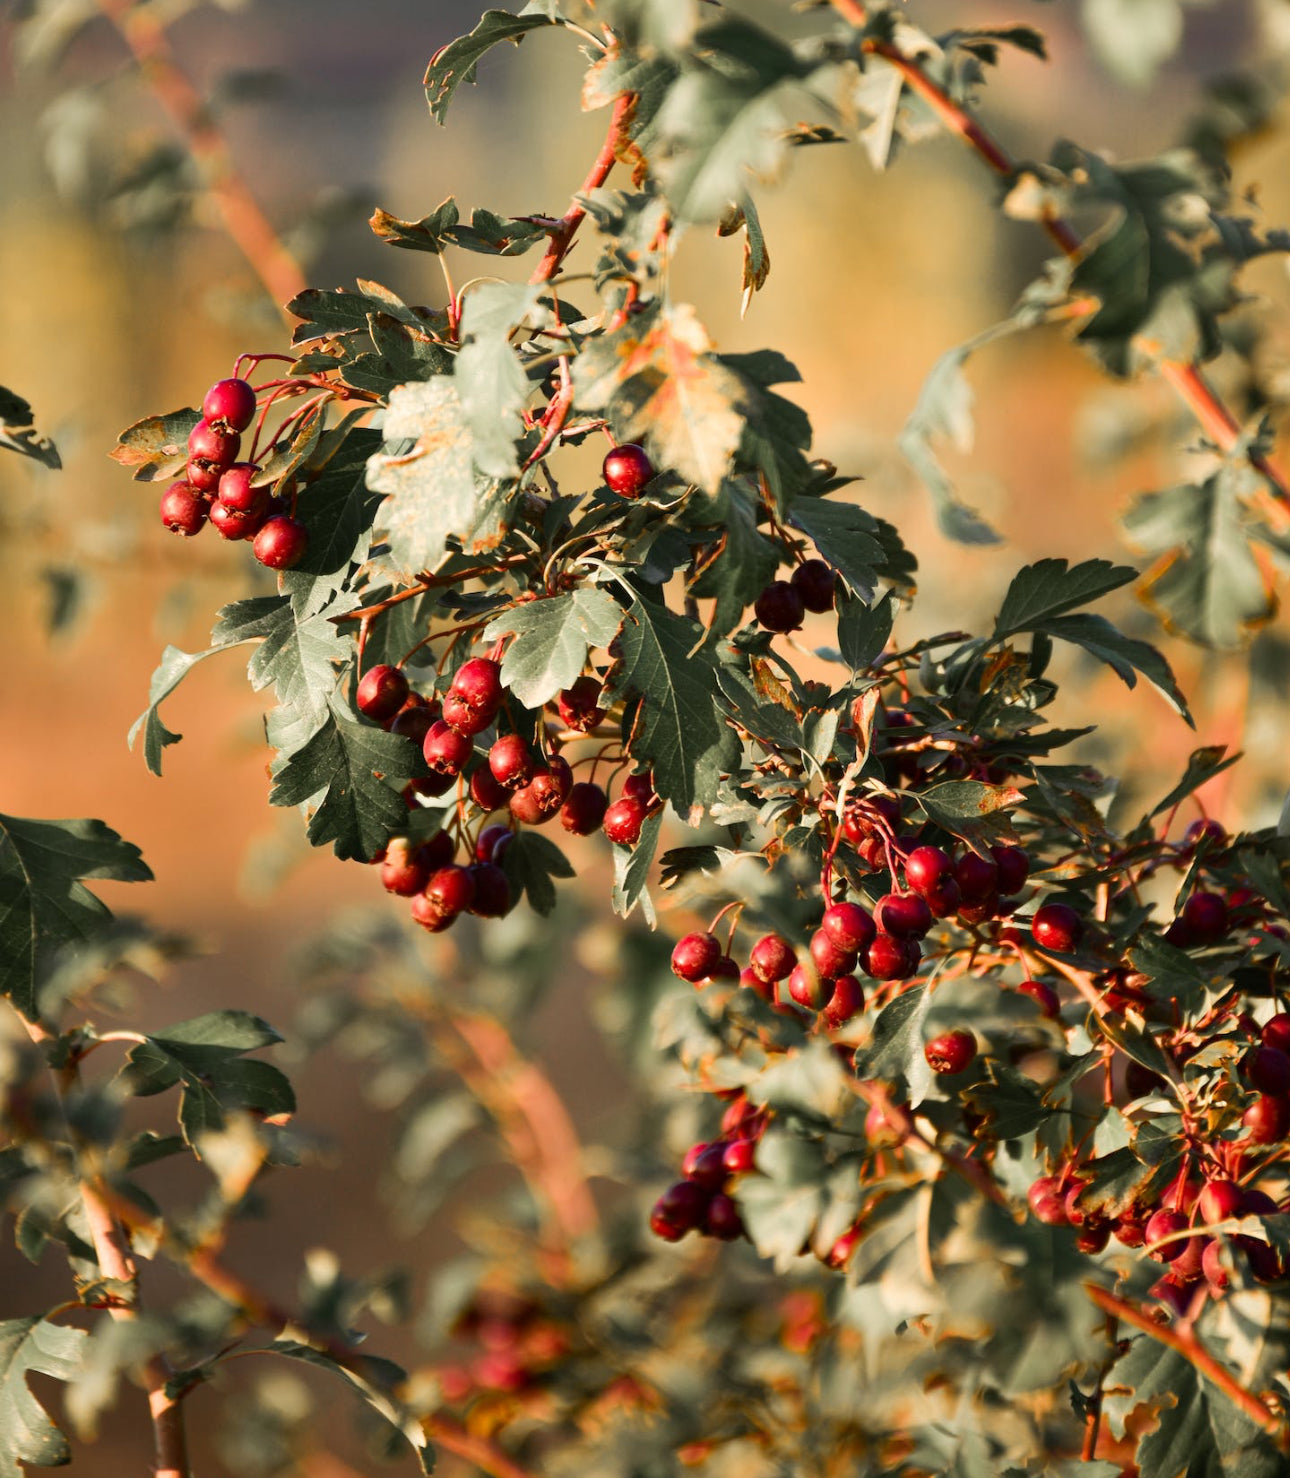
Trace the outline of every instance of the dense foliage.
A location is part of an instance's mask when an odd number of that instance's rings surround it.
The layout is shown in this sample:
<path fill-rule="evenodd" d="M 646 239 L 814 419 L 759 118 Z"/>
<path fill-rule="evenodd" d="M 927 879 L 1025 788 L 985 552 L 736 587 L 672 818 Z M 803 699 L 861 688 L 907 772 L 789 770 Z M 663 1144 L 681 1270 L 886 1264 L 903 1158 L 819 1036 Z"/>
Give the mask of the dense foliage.
<path fill-rule="evenodd" d="M 300 1305 L 247 1286 L 221 1257 L 231 1220 L 255 1206 L 259 1176 L 299 1156 L 289 1080 L 256 1053 L 281 1039 L 258 1016 L 228 1008 L 150 1035 L 93 1026 L 92 991 L 166 943 L 114 922 L 85 883 L 149 876 L 136 850 L 100 823 L 0 819 L 0 980 L 30 1039 L 7 1057 L 4 1181 L 26 1256 L 62 1244 L 74 1274 L 74 1303 L 0 1325 L 0 1473 L 67 1460 L 68 1446 L 25 1385 L 31 1371 L 69 1381 L 68 1416 L 89 1431 L 127 1369 L 148 1387 L 162 1474 L 186 1475 L 182 1404 L 251 1348 L 335 1371 L 429 1464 L 436 1444 L 490 1473 L 665 1473 L 1277 1475 L 1287 1464 L 1290 1030 L 1280 967 L 1290 953 L 1289 841 L 1270 830 L 1232 834 L 1191 800 L 1233 758 L 1204 747 L 1134 815 L 1113 814 L 1114 782 L 1062 753 L 1090 729 L 1051 726 L 1054 653 L 1073 647 L 1190 717 L 1162 653 L 1089 608 L 1139 577 L 1127 564 L 1046 558 L 1017 571 L 987 632 L 902 640 L 917 562 L 850 479 L 813 454 L 810 421 L 785 391 L 798 374 L 779 349 L 722 354 L 667 272 L 687 227 L 742 236 L 744 298 L 767 286 L 770 259 L 752 195 L 797 147 L 861 137 L 878 168 L 936 123 L 957 132 L 1004 181 L 1003 208 L 1044 228 L 1060 250 L 1006 324 L 949 353 L 931 376 L 903 442 L 951 539 L 999 537 L 955 496 L 934 445 L 961 427 L 963 361 L 986 338 L 1062 321 L 1111 375 L 1160 374 L 1211 439 L 1205 480 L 1142 497 L 1128 520 L 1137 544 L 1163 556 L 1145 590 L 1172 627 L 1206 643 L 1232 644 L 1269 612 L 1286 508 L 1254 337 L 1224 338 L 1243 264 L 1290 241 L 1233 212 L 1216 128 L 1162 159 L 1126 166 L 1063 143 L 1046 164 L 1015 164 L 971 116 L 977 89 L 1012 47 L 1043 56 L 1043 37 L 1025 25 L 924 35 L 896 8 L 837 0 L 780 35 L 729 7 L 643 0 L 580 9 L 534 0 L 518 16 L 495 10 L 431 59 L 425 90 L 439 123 L 492 47 L 560 26 L 588 55 L 583 105 L 606 113 L 606 142 L 563 218 L 511 218 L 446 201 L 419 221 L 373 216 L 377 236 L 444 265 L 444 302 L 412 306 L 373 281 L 295 296 L 292 351 L 247 352 L 200 404 L 138 421 L 115 448 L 176 534 L 245 541 L 266 585 L 216 612 L 209 649 L 165 650 L 133 738 L 157 774 L 171 744 L 163 703 L 205 657 L 250 645 L 249 681 L 276 699 L 265 725 L 275 805 L 301 808 L 309 838 L 407 902 L 411 923 L 453 944 L 430 973 L 411 931 L 336 930 L 303 960 L 302 1045 L 345 1044 L 370 1059 L 400 1117 L 393 1173 L 405 1216 L 424 1220 L 476 1162 L 471 1146 L 490 1121 L 530 1194 L 474 1231 L 475 1255 L 437 1279 L 424 1324 L 438 1354 L 410 1373 L 358 1346 L 353 1321 L 397 1306 L 396 1291 L 315 1263 Z M 610 1036 L 654 1089 L 643 1120 L 616 1145 L 603 1198 L 550 1085 L 513 1044 L 562 932 L 551 917 L 574 876 L 559 833 L 596 835 L 622 929 Z M 138 1257 L 171 1256 L 205 1293 L 165 1310 L 138 1302 Z M 197 1205 L 178 1207 L 145 1168 L 193 1153 L 212 1182 Z M 1199 366 L 1225 349 L 1249 366 L 1239 415 L 1220 401 Z M 273 1458 L 244 1471 L 299 1472 L 305 1433 L 260 1412 Z M 174 1094 L 178 1134 L 136 1130 L 134 1099 Z M 18 449 L 55 457 L 12 396 Z M 653 934 L 662 895 L 698 927 Z M 493 260 L 459 289 L 450 270 L 463 252 Z"/>

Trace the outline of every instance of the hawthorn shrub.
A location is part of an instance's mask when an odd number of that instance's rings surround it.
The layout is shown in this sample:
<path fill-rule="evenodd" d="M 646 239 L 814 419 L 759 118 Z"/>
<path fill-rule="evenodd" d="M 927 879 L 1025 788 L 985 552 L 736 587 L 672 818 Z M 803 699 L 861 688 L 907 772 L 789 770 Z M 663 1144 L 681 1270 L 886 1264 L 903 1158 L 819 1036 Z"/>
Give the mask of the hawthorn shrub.
<path fill-rule="evenodd" d="M 730 8 L 639 0 L 579 12 L 536 0 L 517 16 L 495 10 L 430 60 L 425 89 L 438 122 L 494 45 L 562 27 L 588 56 L 583 105 L 606 113 L 605 142 L 563 217 L 509 217 L 447 201 L 416 222 L 375 212 L 376 235 L 445 266 L 442 305 L 411 306 L 375 283 L 296 295 L 292 346 L 249 350 L 191 407 L 138 421 L 115 448 L 174 534 L 243 541 L 265 592 L 222 607 L 205 651 L 165 650 L 133 738 L 156 773 L 174 742 L 160 707 L 205 657 L 250 644 L 249 681 L 277 699 L 265 723 L 275 805 L 301 808 L 310 841 L 355 864 L 355 891 L 405 898 L 409 925 L 338 925 L 303 953 L 295 1048 L 360 1054 L 397 1119 L 391 1179 L 408 1226 L 427 1220 L 491 1145 L 515 1164 L 526 1193 L 470 1220 L 471 1255 L 436 1273 L 418 1328 L 430 1353 L 407 1369 L 366 1348 L 354 1321 L 399 1314 L 400 1288 L 314 1259 L 291 1298 L 249 1285 L 223 1255 L 233 1221 L 260 1206 L 259 1181 L 304 1152 L 288 1077 L 257 1053 L 282 1039 L 264 1020 L 232 1006 L 151 1034 L 95 1026 L 95 1004 L 125 968 L 147 966 L 166 942 L 112 917 L 85 884 L 149 876 L 137 850 L 102 823 L 0 819 L 4 991 L 23 1030 L 6 1041 L 4 1185 L 20 1249 L 35 1261 L 58 1244 L 73 1274 L 68 1303 L 0 1324 L 0 1474 L 67 1461 L 70 1446 L 25 1384 L 32 1373 L 67 1382 L 66 1419 L 88 1435 L 128 1372 L 146 1388 L 159 1475 L 187 1478 L 184 1412 L 235 1358 L 258 1352 L 335 1373 L 362 1397 L 375 1445 L 498 1474 L 579 1474 L 1272 1475 L 1287 1471 L 1290 1079 L 1288 840 L 1205 815 L 1194 796 L 1236 758 L 1202 746 L 1127 825 L 1109 822 L 1113 781 L 1063 753 L 1091 730 L 1050 726 L 1055 649 L 1075 646 L 1191 718 L 1162 653 L 1088 608 L 1139 576 L 1110 560 L 1045 558 L 1015 572 L 989 631 L 902 640 L 917 567 L 898 532 L 817 456 L 781 351 L 723 355 L 667 281 L 685 227 L 742 235 L 744 297 L 765 287 L 770 261 L 751 192 L 797 147 L 862 135 L 877 165 L 936 125 L 956 133 L 1000 178 L 1005 209 L 1040 226 L 1060 250 L 1006 324 L 949 353 L 931 377 L 903 441 L 951 538 L 997 537 L 952 490 L 933 448 L 953 427 L 965 356 L 985 338 L 1062 320 L 1112 375 L 1158 374 L 1200 423 L 1212 469 L 1202 482 L 1144 496 L 1128 522 L 1163 559 L 1144 591 L 1176 630 L 1220 644 L 1266 616 L 1287 503 L 1251 333 L 1224 338 L 1243 264 L 1288 242 L 1231 213 L 1221 130 L 1196 131 L 1191 149 L 1129 167 L 1063 143 L 1045 165 L 1014 162 L 974 116 L 975 94 L 1009 47 L 1043 55 L 1043 38 L 1026 25 L 926 35 L 893 7 L 835 0 L 782 36 Z M 594 837 L 621 930 L 601 1011 L 644 1104 L 611 1153 L 585 1156 L 552 1085 L 516 1043 L 578 915 L 562 835 Z M 310 1418 L 262 1401 L 232 1426 L 225 1460 L 238 1472 L 306 1473 L 315 1454 Z M 174 1261 L 194 1291 L 167 1307 L 140 1296 L 139 1260 Z M 1226 348 L 1252 367 L 1236 410 L 1220 399 L 1200 366 Z M 182 1205 L 154 1167 L 189 1154 L 208 1172 L 206 1195 Z M 178 1133 L 139 1129 L 135 1099 L 173 1095 Z M 459 290 L 447 265 L 458 252 L 494 259 Z"/>

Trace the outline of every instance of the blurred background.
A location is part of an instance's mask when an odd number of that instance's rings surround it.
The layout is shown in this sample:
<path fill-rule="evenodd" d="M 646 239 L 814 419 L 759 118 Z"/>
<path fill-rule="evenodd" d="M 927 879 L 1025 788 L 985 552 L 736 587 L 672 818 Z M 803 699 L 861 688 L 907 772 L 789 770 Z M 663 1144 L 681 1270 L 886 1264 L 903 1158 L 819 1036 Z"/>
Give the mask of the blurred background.
<path fill-rule="evenodd" d="M 284 966 L 305 941 L 352 908 L 405 913 L 358 870 L 305 847 L 298 815 L 269 811 L 262 708 L 236 651 L 200 667 L 168 704 L 165 721 L 184 736 L 156 780 L 124 742 L 163 644 L 203 648 L 216 607 L 261 589 L 240 546 L 171 538 L 156 519 L 156 491 L 107 459 L 119 430 L 146 415 L 195 403 L 241 352 L 282 349 L 288 329 L 216 215 L 197 168 L 109 19 L 92 4 L 0 4 L 0 381 L 27 398 L 63 456 L 59 472 L 0 450 L 0 619 L 8 641 L 0 684 L 0 809 L 23 816 L 100 816 L 141 847 L 157 878 L 145 888 L 103 885 L 108 903 L 196 937 L 203 951 L 133 1004 L 145 1027 L 233 1004 L 288 1028 L 300 1002 Z M 919 607 L 901 634 L 980 625 L 1021 563 L 1044 556 L 1131 558 L 1117 524 L 1131 496 L 1195 474 L 1176 449 L 1188 436 L 1135 435 L 1174 411 L 1161 384 L 1113 385 L 1059 330 L 1041 330 L 985 348 L 967 367 L 976 396 L 976 444 L 945 457 L 962 495 L 1007 536 L 998 548 L 962 548 L 943 539 L 895 440 L 936 357 L 1003 317 L 1047 256 L 1042 234 L 997 212 L 994 183 L 954 139 L 934 139 L 877 175 L 858 147 L 797 150 L 788 178 L 759 197 L 773 267 L 767 287 L 740 319 L 740 245 L 695 234 L 682 244 L 672 286 L 726 351 L 778 347 L 804 375 L 789 391 L 812 415 L 819 453 L 863 478 L 862 503 L 898 525 L 920 562 Z M 582 59 L 568 34 L 542 32 L 489 54 L 443 130 L 430 121 L 419 82 L 432 52 L 475 23 L 476 0 L 275 0 L 271 3 L 162 6 L 176 63 L 215 109 L 235 171 L 317 287 L 376 279 L 412 302 L 440 303 L 443 289 L 432 258 L 382 246 L 364 224 L 374 205 L 415 220 L 452 192 L 462 207 L 559 215 L 599 145 L 605 119 L 575 109 Z M 1062 136 L 1125 161 L 1178 141 L 1211 80 L 1276 60 L 1290 24 L 1285 0 L 1232 0 L 1178 6 L 1176 49 L 1137 87 L 1114 75 L 1080 23 L 1079 8 L 936 2 L 910 16 L 928 29 L 1023 20 L 1046 30 L 1051 61 L 1008 52 L 983 97 L 984 116 L 1017 156 L 1043 158 Z M 1194 735 L 1145 684 L 1130 694 L 1105 670 L 1073 664 L 1053 722 L 1103 726 L 1084 757 L 1160 793 L 1197 743 L 1243 744 L 1251 758 L 1211 796 L 1230 826 L 1275 822 L 1284 792 L 1287 651 L 1281 622 L 1261 632 L 1252 677 L 1246 654 L 1207 654 L 1172 639 L 1129 596 L 1098 608 L 1165 648 L 1197 713 Z M 450 1217 L 411 1237 L 373 1224 L 371 1167 L 389 1129 L 360 1099 L 358 1070 L 327 1052 L 294 1070 L 303 1121 L 330 1145 L 328 1156 L 271 1187 L 272 1220 L 237 1232 L 236 1260 L 264 1281 L 291 1288 L 306 1248 L 323 1241 L 354 1271 L 399 1261 L 419 1270 L 453 1244 Z M 593 929 L 532 1022 L 538 1052 L 593 1138 L 624 1090 L 589 1019 L 586 979 L 601 946 Z M 1290 222 L 1290 132 L 1273 127 L 1241 147 L 1234 167 L 1266 227 Z M 1267 375 L 1285 380 L 1289 291 L 1282 259 L 1251 267 L 1243 283 L 1263 299 Z M 33 1269 L 0 1247 L 0 1285 L 25 1311 L 64 1296 L 61 1267 Z M 142 1470 L 145 1433 L 128 1401 L 87 1461 L 105 1471 Z M 219 1455 L 194 1400 L 202 1472 L 247 1471 Z M 576 852 L 579 871 L 600 885 L 609 861 L 595 842 Z M 784 24 L 787 4 L 736 6 Z"/>

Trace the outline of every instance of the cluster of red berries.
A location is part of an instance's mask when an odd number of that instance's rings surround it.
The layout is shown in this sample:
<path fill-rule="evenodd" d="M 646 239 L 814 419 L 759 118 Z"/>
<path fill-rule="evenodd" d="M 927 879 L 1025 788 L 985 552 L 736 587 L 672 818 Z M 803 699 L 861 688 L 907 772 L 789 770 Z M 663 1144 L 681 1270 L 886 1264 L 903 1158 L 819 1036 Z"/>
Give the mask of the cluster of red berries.
<path fill-rule="evenodd" d="M 566 1356 L 572 1343 L 568 1329 L 544 1314 L 534 1300 L 505 1289 L 482 1287 L 452 1325 L 452 1336 L 474 1343 L 480 1350 L 468 1363 L 456 1362 L 439 1367 L 436 1373 L 444 1403 L 458 1405 L 484 1393 L 515 1394 L 533 1387 L 547 1369 Z"/>
<path fill-rule="evenodd" d="M 800 628 L 807 612 L 824 613 L 834 608 L 837 579 L 832 568 L 820 558 L 808 558 L 796 566 L 789 580 L 777 579 L 768 584 L 758 596 L 754 604 L 754 612 L 759 623 L 765 630 L 775 633 L 787 633 Z"/>
<path fill-rule="evenodd" d="M 228 540 L 252 540 L 253 555 L 263 565 L 278 570 L 292 568 L 306 555 L 309 534 L 302 524 L 271 498 L 268 487 L 254 483 L 260 468 L 253 463 L 236 461 L 241 448 L 241 433 L 251 425 L 257 409 L 256 393 L 248 381 L 232 377 L 215 383 L 203 400 L 203 417 L 190 433 L 185 478 L 172 484 L 162 496 L 159 512 L 164 526 L 185 538 L 199 534 L 208 521 Z"/>
<path fill-rule="evenodd" d="M 689 1148 L 682 1162 L 683 1179 L 668 1188 L 657 1200 L 650 1214 L 650 1229 L 662 1239 L 674 1243 L 692 1231 L 724 1241 L 734 1241 L 745 1232 L 737 1205 L 727 1190 L 734 1179 L 755 1171 L 756 1147 L 769 1119 L 768 1110 L 755 1108 L 742 1096 L 731 1101 L 722 1117 L 720 1137 L 712 1142 L 698 1142 Z"/>

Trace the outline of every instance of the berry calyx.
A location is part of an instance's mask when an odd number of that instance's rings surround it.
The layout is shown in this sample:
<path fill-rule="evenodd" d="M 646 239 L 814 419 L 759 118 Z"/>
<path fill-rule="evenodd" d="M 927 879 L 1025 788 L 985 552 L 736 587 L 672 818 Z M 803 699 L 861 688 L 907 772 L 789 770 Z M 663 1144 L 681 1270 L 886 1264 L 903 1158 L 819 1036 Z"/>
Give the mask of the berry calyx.
<path fill-rule="evenodd" d="M 495 713 L 502 703 L 505 691 L 502 684 L 500 664 L 488 658 L 476 657 L 468 660 L 454 674 L 449 691 L 474 708 Z"/>
<path fill-rule="evenodd" d="M 603 818 L 603 830 L 608 839 L 618 845 L 632 846 L 638 841 L 646 816 L 645 808 L 632 797 L 623 797 L 608 807 Z"/>
<path fill-rule="evenodd" d="M 776 580 L 765 587 L 754 603 L 754 609 L 758 622 L 765 630 L 780 634 L 790 632 L 800 627 L 805 613 L 805 607 L 801 595 L 788 581 Z"/>
<path fill-rule="evenodd" d="M 578 782 L 572 786 L 561 810 L 561 823 L 564 829 L 574 835 L 588 836 L 600 827 L 605 817 L 608 805 L 607 795 L 600 786 L 590 782 Z"/>
<path fill-rule="evenodd" d="M 253 516 L 240 513 L 217 500 L 209 505 L 208 515 L 212 526 L 218 531 L 223 538 L 232 541 L 241 540 L 253 537 L 262 525 L 258 519 Z"/>
<path fill-rule="evenodd" d="M 500 736 L 490 748 L 488 758 L 489 767 L 495 779 L 506 789 L 515 789 L 528 783 L 536 767 L 536 761 L 529 746 L 521 736 L 512 733 Z"/>
<path fill-rule="evenodd" d="M 450 691 L 445 697 L 442 704 L 443 720 L 463 735 L 473 736 L 490 727 L 495 717 L 495 711 L 476 708 L 464 700 L 459 694 Z"/>
<path fill-rule="evenodd" d="M 976 1039 L 971 1032 L 963 1029 L 957 1029 L 942 1034 L 934 1038 L 925 1045 L 924 1054 L 929 1065 L 938 1075 L 954 1075 L 965 1071 L 974 1059 L 977 1051 Z"/>
<path fill-rule="evenodd" d="M 579 732 L 586 732 L 596 727 L 604 717 L 604 710 L 598 706 L 601 693 L 601 685 L 594 677 L 582 676 L 558 695 L 557 706 L 561 722 L 566 728 Z"/>
<path fill-rule="evenodd" d="M 207 521 L 209 514 L 209 506 L 205 498 L 185 480 L 172 483 L 160 500 L 160 511 L 161 521 L 168 530 L 183 537 L 190 537 L 199 533 Z"/>
<path fill-rule="evenodd" d="M 791 576 L 790 583 L 799 595 L 806 610 L 815 613 L 824 613 L 834 608 L 836 577 L 832 568 L 823 559 L 811 558 L 796 567 Z"/>
<path fill-rule="evenodd" d="M 474 752 L 474 746 L 470 739 L 464 736 L 441 719 L 430 726 L 423 742 L 423 754 L 426 764 L 439 774 L 455 777 L 459 775 Z"/>
<path fill-rule="evenodd" d="M 222 426 L 233 432 L 241 432 L 248 428 L 254 418 L 257 406 L 255 391 L 248 381 L 240 378 L 228 378 L 216 382 L 207 392 L 202 404 L 203 419 L 211 425 Z"/>
<path fill-rule="evenodd" d="M 221 470 L 228 468 L 236 460 L 241 444 L 240 434 L 227 428 L 202 420 L 190 432 L 188 440 L 189 459 L 217 465 Z"/>
<path fill-rule="evenodd" d="M 1084 931 L 1083 919 L 1071 906 L 1058 902 L 1042 905 L 1035 913 L 1032 923 L 1032 933 L 1036 944 L 1059 953 L 1072 953 L 1078 946 Z"/>
<path fill-rule="evenodd" d="M 628 443 L 614 448 L 606 456 L 602 465 L 602 476 L 605 483 L 612 491 L 625 498 L 632 499 L 638 498 L 655 475 L 655 470 L 645 450 L 640 445 Z"/>
<path fill-rule="evenodd" d="M 680 979 L 693 984 L 707 977 L 715 967 L 722 954 L 722 946 L 714 934 L 694 932 L 682 937 L 675 945 L 671 957 L 671 968 Z"/>
<path fill-rule="evenodd" d="M 304 525 L 288 515 L 278 514 L 269 518 L 254 537 L 253 552 L 256 559 L 262 564 L 272 569 L 281 570 L 292 568 L 303 559 L 307 551 L 309 539 L 308 532 Z"/>
<path fill-rule="evenodd" d="M 267 508 L 270 496 L 268 486 L 254 485 L 253 479 L 259 469 L 256 464 L 240 462 L 231 465 L 221 473 L 218 485 L 218 497 L 220 502 L 235 512 L 248 516 L 253 516 L 264 512 Z"/>
<path fill-rule="evenodd" d="M 388 664 L 380 664 L 369 669 L 360 680 L 357 688 L 356 703 L 361 714 L 379 723 L 392 718 L 404 706 L 410 690 L 406 676 L 400 669 Z"/>

